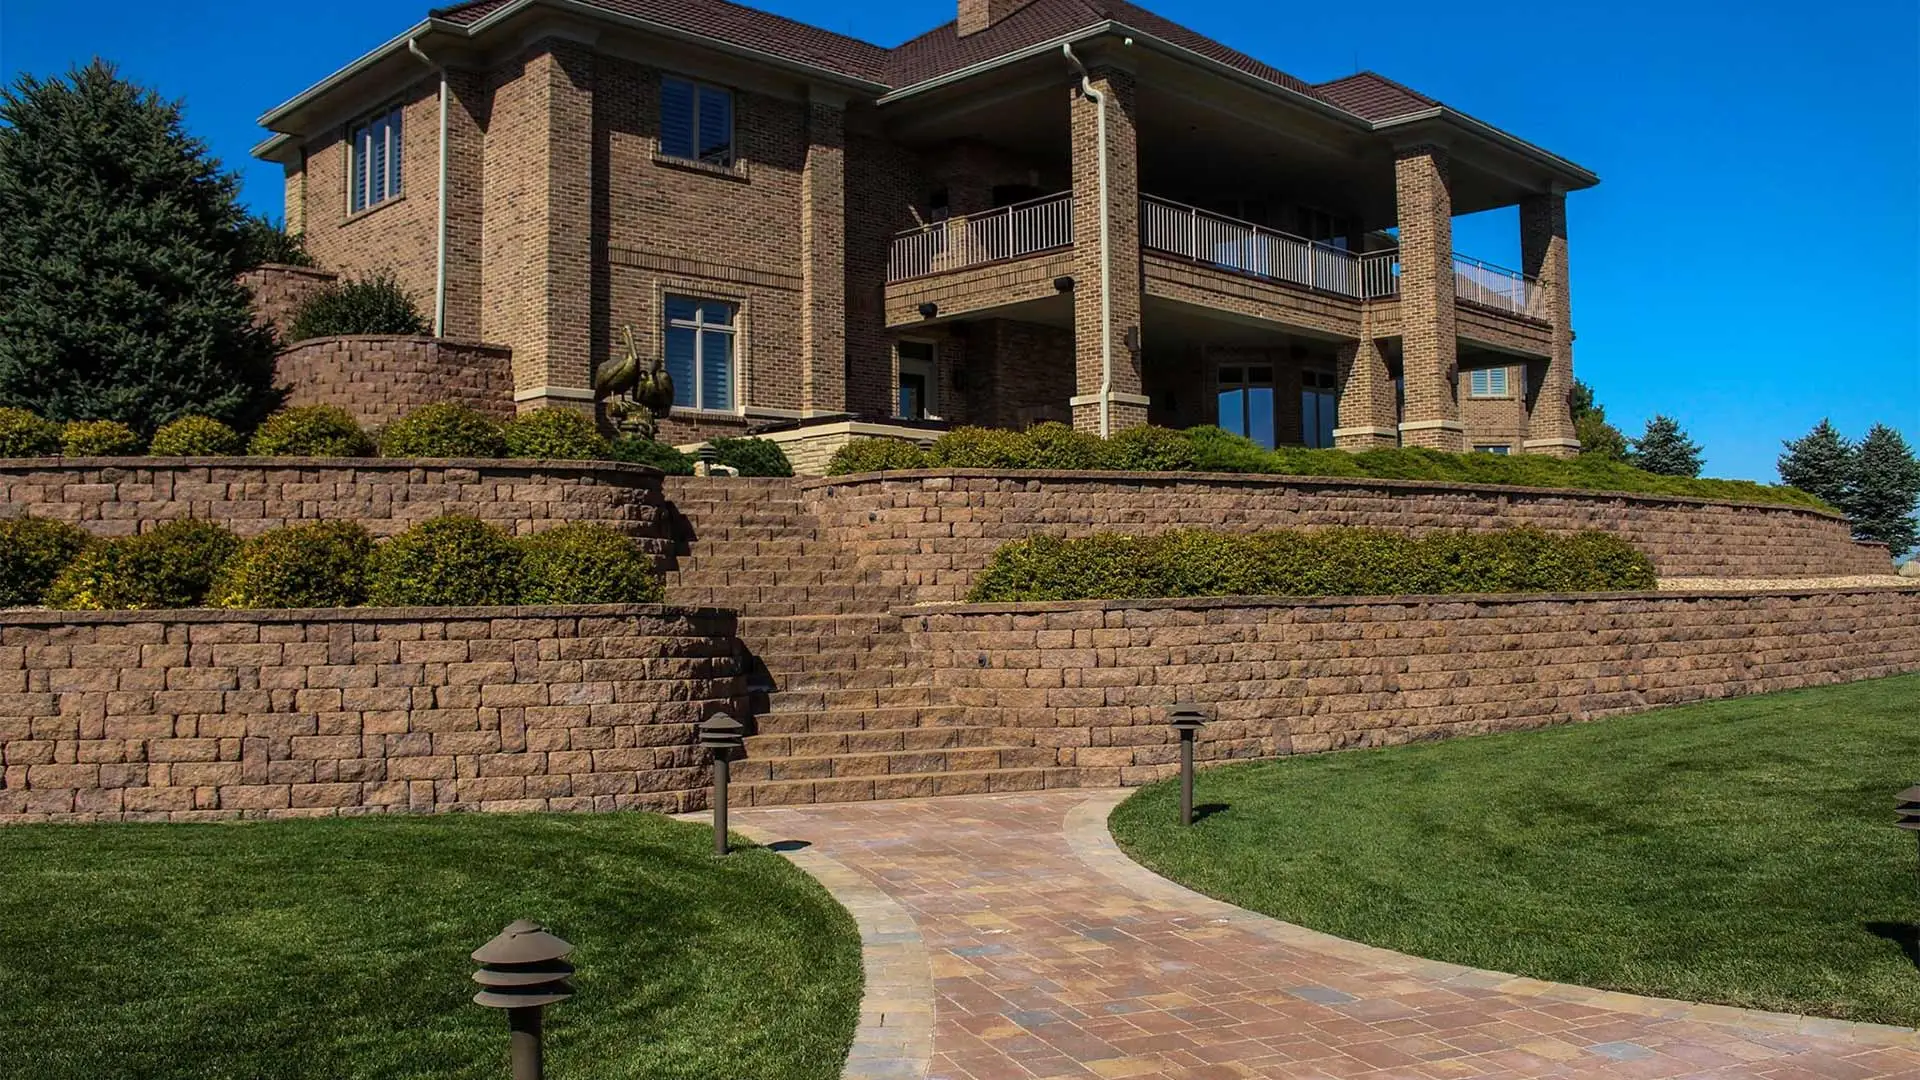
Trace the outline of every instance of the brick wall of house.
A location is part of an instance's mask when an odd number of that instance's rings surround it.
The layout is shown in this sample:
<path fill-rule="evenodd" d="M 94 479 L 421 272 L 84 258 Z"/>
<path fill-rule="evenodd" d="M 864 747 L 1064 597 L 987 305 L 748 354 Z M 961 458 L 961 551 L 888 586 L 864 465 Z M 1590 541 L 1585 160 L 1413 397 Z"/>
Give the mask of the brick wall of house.
<path fill-rule="evenodd" d="M 893 234 L 924 223 L 924 201 L 935 182 L 926 177 L 917 156 L 872 131 L 859 128 L 849 118 L 845 182 L 849 212 L 845 219 L 847 330 L 847 410 L 871 418 L 890 417 L 894 410 L 893 336 L 888 329 L 886 274 Z"/>
<path fill-rule="evenodd" d="M 1457 350 L 1451 231 L 1451 197 L 1447 151 L 1436 146 L 1413 146 L 1400 150 L 1395 161 L 1401 266 L 1399 314 L 1402 334 L 1405 395 L 1401 431 L 1406 445 L 1458 451 L 1466 445 L 1460 429 L 1460 411 L 1455 389 Z"/>
<path fill-rule="evenodd" d="M 238 281 L 251 292 L 254 312 L 258 321 L 272 326 L 284 342 L 293 318 L 319 288 L 338 280 L 338 275 L 324 270 L 278 264 L 265 264 L 242 273 Z"/>
<path fill-rule="evenodd" d="M 673 812 L 702 807 L 707 774 L 694 725 L 741 695 L 732 613 L 658 608 L 370 609 L 256 612 L 0 612 L 0 822 L 52 820 L 180 820 L 462 810 L 531 811 L 646 809 Z"/>
<path fill-rule="evenodd" d="M 917 654 L 932 668 L 934 683 L 966 710 L 970 723 L 1026 729 L 1086 786 L 1145 783 L 1176 771 L 1178 747 L 1165 723 L 1168 706 L 1197 702 L 1213 712 L 1196 748 L 1201 760 L 1269 757 L 1543 726 L 1668 705 L 1920 671 L 1920 588 L 1749 594 L 1617 594 L 1603 597 L 1347 598 L 1271 601 L 1236 599 L 982 606 L 903 613 Z"/>
<path fill-rule="evenodd" d="M 289 388 L 288 406 L 329 405 L 347 409 L 363 426 L 378 427 L 394 421 L 416 407 L 442 402 L 459 402 L 504 420 L 514 414 L 511 350 L 502 346 L 460 343 L 430 337 L 352 336 L 309 339 L 285 350 L 276 357 L 275 384 Z"/>
<path fill-rule="evenodd" d="M 1345 525 L 1421 533 L 1438 530 L 1484 530 L 1529 523 L 1555 533 L 1597 528 L 1619 535 L 1649 555 L 1661 576 L 1788 577 L 1891 573 L 1891 561 L 1884 546 L 1855 544 L 1841 518 L 1806 509 L 1600 493 L 1388 480 L 1318 479 L 1200 474 L 1126 474 L 961 470 L 950 472 L 873 474 L 804 481 L 803 488 L 825 534 L 858 555 L 865 567 L 922 602 L 959 600 L 1001 544 L 1040 533 L 1075 536 L 1101 531 L 1149 533 L 1188 526 L 1232 531 Z"/>
<path fill-rule="evenodd" d="M 1489 446 L 1504 446 L 1513 454 L 1526 452 L 1524 444 L 1528 436 L 1528 402 L 1522 391 L 1528 384 L 1525 364 L 1506 367 L 1509 394 L 1499 397 L 1474 398 L 1471 392 L 1471 370 L 1462 369 L 1456 379 L 1456 393 L 1460 403 L 1461 420 L 1465 429 L 1466 449 L 1474 449 Z"/>

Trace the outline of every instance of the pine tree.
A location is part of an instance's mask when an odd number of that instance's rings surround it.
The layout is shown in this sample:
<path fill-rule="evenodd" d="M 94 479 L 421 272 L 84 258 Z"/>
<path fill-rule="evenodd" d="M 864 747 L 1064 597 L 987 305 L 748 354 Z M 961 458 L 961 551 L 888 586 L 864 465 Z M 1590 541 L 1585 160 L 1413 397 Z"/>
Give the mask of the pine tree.
<path fill-rule="evenodd" d="M 11 89 L 0 88 L 0 405 L 28 408 L 52 420 L 113 419 L 145 432 L 187 413 L 200 413 L 245 426 L 272 405 L 273 335 L 254 323 L 248 294 L 235 278 L 246 267 L 245 216 L 236 199 L 238 184 L 183 127 L 180 107 L 118 77 L 113 68 L 99 60 L 60 79 L 20 76 Z"/>
<path fill-rule="evenodd" d="M 1856 450 L 1828 420 L 1824 419 L 1801 439 L 1782 442 L 1786 451 L 1777 458 L 1777 469 L 1782 482 L 1814 495 L 1837 508 L 1845 509 Z"/>
<path fill-rule="evenodd" d="M 1575 379 L 1570 400 L 1572 418 L 1583 455 L 1593 455 L 1615 461 L 1624 461 L 1628 455 L 1628 443 L 1626 437 L 1613 425 L 1607 421 L 1604 407 L 1597 403 L 1591 387 L 1582 381 Z"/>
<path fill-rule="evenodd" d="M 1920 500 L 1920 463 L 1900 433 L 1882 423 L 1871 428 L 1854 453 L 1844 507 L 1853 524 L 1855 538 L 1886 543 L 1896 558 L 1920 544 L 1920 523 L 1913 517 Z"/>
<path fill-rule="evenodd" d="M 1633 441 L 1633 449 L 1629 459 L 1631 464 L 1646 471 L 1664 475 L 1697 477 L 1702 467 L 1702 449 L 1690 440 L 1677 421 L 1664 415 L 1657 415 L 1648 421 L 1643 435 Z"/>

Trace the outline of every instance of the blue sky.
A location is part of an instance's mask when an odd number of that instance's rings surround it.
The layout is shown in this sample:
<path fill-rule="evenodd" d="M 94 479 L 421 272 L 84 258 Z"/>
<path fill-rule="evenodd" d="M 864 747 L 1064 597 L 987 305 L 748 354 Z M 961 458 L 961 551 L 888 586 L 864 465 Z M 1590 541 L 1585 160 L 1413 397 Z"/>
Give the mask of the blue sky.
<path fill-rule="evenodd" d="M 1780 439 L 1802 433 L 1825 415 L 1854 437 L 1879 420 L 1920 441 L 1920 8 L 1910 0 L 1834 0 L 1826 3 L 1641 1 L 1435 7 L 1431 0 L 1377 0 L 1364 4 L 1274 4 L 1257 0 L 1148 0 L 1153 9 L 1313 82 L 1369 67 L 1578 161 L 1602 175 L 1602 186 L 1569 199 L 1577 369 L 1629 435 L 1656 411 L 1674 415 L 1706 449 L 1709 474 L 1771 480 Z M 282 200 L 278 169 L 248 160 L 259 114 L 420 18 L 431 0 L 389 0 L 330 8 L 325 20 L 302 8 L 236 0 L 0 0 L 0 70 L 49 74 L 97 54 L 118 62 L 124 73 L 186 102 L 190 125 L 228 165 L 243 170 L 247 201 L 277 216 Z M 952 0 L 763 0 L 779 13 L 888 45 L 952 17 Z M 1457 249 L 1508 266 L 1517 263 L 1517 221 L 1509 210 L 1457 222 Z"/>

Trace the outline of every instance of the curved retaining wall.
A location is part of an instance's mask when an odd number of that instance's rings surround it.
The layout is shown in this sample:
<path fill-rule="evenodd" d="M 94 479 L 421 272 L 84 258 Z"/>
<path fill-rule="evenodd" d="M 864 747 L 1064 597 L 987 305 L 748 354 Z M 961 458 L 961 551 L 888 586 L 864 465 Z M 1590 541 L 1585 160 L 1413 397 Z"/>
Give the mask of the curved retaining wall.
<path fill-rule="evenodd" d="M 650 467 L 607 462 L 546 462 L 482 459 L 192 458 L 66 458 L 62 459 L 0 459 L 0 516 L 34 515 L 73 522 L 101 535 L 125 535 L 147 530 L 160 522 L 187 517 L 216 521 L 246 536 L 291 523 L 323 519 L 356 520 L 381 537 L 449 511 L 471 514 L 521 534 L 572 521 L 605 522 L 633 536 L 659 558 L 671 551 L 672 522 L 661 492 L 661 473 Z"/>
<path fill-rule="evenodd" d="M 286 388 L 288 406 L 329 405 L 345 409 L 366 427 L 377 427 L 393 422 L 416 407 L 442 402 L 458 402 L 503 419 L 514 416 L 512 350 L 506 346 L 454 341 L 429 337 L 352 335 L 309 339 L 289 345 L 276 359 L 275 384 Z"/>
<path fill-rule="evenodd" d="M 1659 706 L 1920 671 L 1920 586 L 1742 594 L 1717 592 L 1525 596 L 1282 599 L 1266 598 L 938 606 L 902 609 L 916 652 L 969 725 L 1023 730 L 1037 746 L 1055 747 L 1060 765 L 1077 768 L 1080 786 L 1144 783 L 1177 769 L 1177 746 L 1166 726 L 1166 708 L 1176 703 L 1202 702 L 1216 715 L 1201 734 L 1200 756 L 1209 759 L 1268 757 L 1534 727 Z"/>
<path fill-rule="evenodd" d="M 1040 533 L 1074 536 L 1109 530 L 1151 533 L 1186 526 L 1241 531 L 1294 527 L 1365 526 L 1417 533 L 1441 530 L 1485 530 L 1524 524 L 1562 533 L 1597 528 L 1621 536 L 1650 555 L 1662 577 L 1790 577 L 1892 573 L 1885 546 L 1856 544 L 1840 517 L 1811 509 L 1642 495 L 1376 479 L 1314 478 L 1212 474 L 954 470 L 881 473 L 803 481 L 802 486 L 824 533 L 859 555 L 863 565 L 925 602 L 958 601 L 1001 544 Z"/>
<path fill-rule="evenodd" d="M 529 608 L 0 613 L 0 820 L 183 819 L 445 810 L 688 810 L 704 805 L 708 778 L 693 725 L 740 695 L 732 612 L 647 606 Z"/>

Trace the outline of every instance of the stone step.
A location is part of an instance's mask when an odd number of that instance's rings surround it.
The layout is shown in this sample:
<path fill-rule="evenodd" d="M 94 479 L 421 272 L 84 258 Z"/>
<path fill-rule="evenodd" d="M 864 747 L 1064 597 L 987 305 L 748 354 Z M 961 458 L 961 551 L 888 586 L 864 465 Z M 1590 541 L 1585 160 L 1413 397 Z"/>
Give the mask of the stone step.
<path fill-rule="evenodd" d="M 855 732 L 891 732 L 966 727 L 966 709 L 948 704 L 864 709 L 796 710 L 763 713 L 753 718 L 757 735 L 786 735 L 816 733 L 847 734 Z"/>
<path fill-rule="evenodd" d="M 747 759 L 805 758 L 847 755 L 991 749 L 1042 750 L 1045 760 L 1033 759 L 1039 764 L 1054 764 L 1054 748 L 1034 746 L 1030 730 L 956 725 L 937 727 L 783 733 L 759 733 L 746 737 Z"/>
<path fill-rule="evenodd" d="M 878 709 L 928 706 L 943 703 L 936 700 L 934 689 L 924 686 L 897 686 L 886 688 L 799 690 L 782 691 L 771 695 L 768 708 L 763 715 L 775 715 L 785 712 L 807 712 Z"/>
<path fill-rule="evenodd" d="M 767 668 L 773 680 L 775 696 L 796 692 L 823 691 L 849 689 L 873 689 L 920 686 L 927 682 L 924 670 L 899 666 L 882 667 L 836 666 L 813 670 L 790 670 L 783 672 L 769 664 Z"/>
<path fill-rule="evenodd" d="M 996 771 L 1002 769 L 1047 768 L 1057 765 L 1057 753 L 1050 747 L 976 747 L 893 751 L 812 753 L 794 756 L 754 758 L 750 750 L 747 758 L 733 763 L 733 778 L 748 783 L 767 781 L 824 780 L 939 773 Z M 824 737 L 809 736 L 798 738 L 819 739 Z"/>
<path fill-rule="evenodd" d="M 686 549 L 682 554 L 696 558 L 748 557 L 753 558 L 788 558 L 837 552 L 837 548 L 815 539 L 789 537 L 770 539 L 765 538 L 729 540 L 705 539 L 680 545 Z"/>
<path fill-rule="evenodd" d="M 924 679 L 925 671 L 912 663 L 916 654 L 902 642 L 892 644 L 876 644 L 858 649 L 823 649 L 816 651 L 751 649 L 752 656 L 767 673 L 778 680 L 803 676 L 866 668 L 912 670 L 917 678 Z"/>
<path fill-rule="evenodd" d="M 767 555 L 746 553 L 736 554 L 712 554 L 697 549 L 692 552 L 676 556 L 674 570 L 682 575 L 705 574 L 732 574 L 744 572 L 778 574 L 831 572 L 857 574 L 861 566 L 857 557 L 843 554 Z"/>
<path fill-rule="evenodd" d="M 746 782 L 735 788 L 733 797 L 743 805 L 761 806 L 806 804 L 1040 790 L 1051 787 L 1075 787 L 1080 783 L 1079 769 L 1055 767 L 963 771 L 807 780 Z"/>

